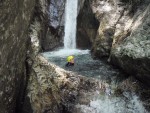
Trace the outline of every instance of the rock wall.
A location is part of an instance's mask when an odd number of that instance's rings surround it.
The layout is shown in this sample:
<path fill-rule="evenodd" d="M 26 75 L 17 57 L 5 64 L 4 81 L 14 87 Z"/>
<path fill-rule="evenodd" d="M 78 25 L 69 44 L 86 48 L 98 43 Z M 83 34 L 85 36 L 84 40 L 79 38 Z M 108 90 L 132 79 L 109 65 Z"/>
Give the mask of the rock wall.
<path fill-rule="evenodd" d="M 142 0 L 121 0 L 103 1 L 93 0 L 91 6 L 92 4 L 92 8 L 93 12 L 100 23 L 100 25 L 98 29 L 96 38 L 93 44 L 92 51 L 92 55 L 95 57 L 100 58 L 105 57 L 109 57 L 108 61 L 110 61 L 115 65 L 116 65 L 120 67 L 128 73 L 134 75 L 140 80 L 141 80 L 150 85 L 148 81 L 150 80 L 150 71 L 148 67 L 150 66 L 149 58 L 150 56 L 150 50 L 149 52 L 150 45 L 149 32 L 150 28 L 149 24 L 150 20 L 149 13 L 150 1 L 148 0 L 140 1 Z"/>
<path fill-rule="evenodd" d="M 24 91 L 24 87 L 26 80 L 26 69 L 25 64 L 26 54 L 28 35 L 28 27 L 31 21 L 30 21 L 32 17 L 35 4 L 35 0 L 29 1 L 31 0 L 16 0 L 12 1 L 6 0 L 2 0 L 0 3 L 0 113 L 13 113 L 20 109 L 22 105 L 21 100 L 22 102 L 22 98 Z"/>
<path fill-rule="evenodd" d="M 49 23 L 48 16 L 48 11 L 47 13 L 49 4 L 50 3 L 46 0 L 42 1 L 44 0 L 37 0 L 35 6 L 35 8 L 32 21 L 29 27 L 29 33 L 30 41 L 28 42 L 32 42 L 30 44 L 31 47 L 32 45 L 32 49 L 33 49 L 31 53 L 29 54 L 36 54 L 40 52 L 41 51 L 43 51 L 43 47 L 44 43 L 43 45 L 42 40 L 46 37 L 48 29 L 48 21 Z M 29 49 L 31 48 L 30 46 Z"/>
<path fill-rule="evenodd" d="M 91 48 L 91 46 L 96 36 L 98 27 L 99 27 L 99 22 L 95 17 L 95 16 L 92 11 L 91 7 L 90 2 L 91 1 L 87 0 L 86 1 L 82 3 L 81 2 L 82 6 L 81 8 L 80 5 L 78 6 L 80 7 L 79 14 L 77 20 L 77 48 L 84 49 Z"/>
<path fill-rule="evenodd" d="M 65 6 L 66 0 L 52 0 L 48 3 L 49 5 L 46 12 L 48 13 L 48 20 L 46 23 L 47 25 L 46 32 L 44 32 L 44 37 L 41 37 L 41 43 L 42 47 L 41 47 L 43 51 L 53 50 L 54 49 L 59 47 L 63 47 L 64 30 L 65 20 Z M 85 48 L 90 47 L 90 44 L 93 38 L 93 35 L 95 35 L 97 30 L 97 27 L 95 30 L 95 24 L 97 21 L 95 23 L 95 18 L 90 7 L 86 7 L 89 5 L 89 1 L 86 1 L 86 4 L 85 1 L 86 0 L 79 0 L 78 3 L 78 16 L 79 14 L 77 21 L 78 19 L 78 26 L 79 30 L 77 32 L 77 44 L 78 48 Z M 90 18 L 86 21 L 88 22 L 83 22 L 88 18 L 86 17 L 89 13 L 91 15 L 87 16 Z M 93 23 L 87 24 L 89 21 Z M 45 17 L 44 20 L 45 22 Z"/>
<path fill-rule="evenodd" d="M 65 4 L 65 0 L 43 0 L 37 0 L 36 3 L 36 5 L 34 13 L 34 19 L 32 20 L 32 24 L 30 28 L 30 34 L 32 34 L 32 37 L 36 37 L 31 39 L 35 39 L 30 41 L 34 42 L 37 42 L 37 45 L 34 46 L 38 46 L 39 51 L 47 51 L 55 49 L 57 47 L 63 46 L 64 27 L 64 18 Z"/>
<path fill-rule="evenodd" d="M 138 13 L 138 19 L 135 15 L 134 17 L 136 20 L 134 24 L 131 29 L 132 29 L 131 35 L 125 39 L 124 40 L 122 43 L 112 49 L 111 56 L 111 62 L 119 66 L 127 72 L 133 75 L 134 75 L 140 80 L 149 85 L 150 85 L 149 81 L 150 81 L 150 43 L 150 5 L 149 6 L 144 8 L 145 9 L 143 13 Z M 138 12 L 140 12 L 139 10 Z"/>
<path fill-rule="evenodd" d="M 46 34 L 45 32 L 46 36 L 44 37 L 42 37 L 42 49 L 45 51 L 51 50 L 56 48 L 57 47 L 62 47 L 63 45 L 64 28 L 64 24 L 65 10 L 65 4 L 66 0 L 49 0 L 49 3 L 47 9 L 48 19 L 48 23 L 46 23 L 46 25 L 48 28 Z"/>
<path fill-rule="evenodd" d="M 124 3 L 118 0 L 109 1 L 105 1 L 103 0 L 99 2 L 100 1 L 96 0 L 92 2 L 92 5 L 93 13 L 95 13 L 96 18 L 99 20 L 100 24 L 99 29 L 98 27 L 97 35 L 92 48 L 92 54 L 99 58 L 102 57 L 108 57 L 110 54 L 111 49 L 114 35 L 115 35 L 115 32 L 120 34 L 124 29 L 124 27 L 126 24 L 126 22 L 121 18 L 126 18 L 126 20 L 131 17 L 128 17 L 128 13 L 130 9 L 129 5 L 127 5 Z M 117 28 L 117 24 L 122 24 L 119 26 Z M 128 29 L 127 27 L 126 29 Z"/>

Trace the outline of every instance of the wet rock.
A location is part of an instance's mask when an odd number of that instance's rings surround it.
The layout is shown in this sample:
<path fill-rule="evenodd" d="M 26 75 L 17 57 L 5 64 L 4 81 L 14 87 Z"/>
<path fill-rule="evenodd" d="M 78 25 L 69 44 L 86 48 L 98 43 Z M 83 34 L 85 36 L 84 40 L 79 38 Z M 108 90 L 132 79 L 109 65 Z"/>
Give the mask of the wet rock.
<path fill-rule="evenodd" d="M 48 26 L 46 25 L 48 27 L 47 32 L 43 32 L 47 35 L 43 37 L 42 38 L 42 49 L 45 51 L 52 50 L 58 47 L 62 47 L 63 45 L 64 32 L 65 18 L 65 6 L 66 0 L 51 0 L 49 4 L 47 14 L 48 12 L 48 23 L 45 23 L 49 25 Z M 85 44 L 83 48 L 89 45 L 86 45 L 89 44 L 89 39 L 85 36 L 82 35 L 83 33 L 81 35 L 79 34 L 82 39 L 81 38 L 81 42 L 79 37 L 78 40 L 79 38 L 78 44 L 82 43 L 83 41 L 83 40 L 87 42 L 87 43 L 84 42 Z M 78 3 L 78 15 L 80 11 L 84 5 L 84 1 L 86 0 L 79 0 Z M 81 13 L 80 15 L 82 16 Z M 83 38 L 81 37 L 83 36 Z M 84 40 L 85 38 L 86 40 Z M 93 34 L 93 31 L 92 32 Z"/>
<path fill-rule="evenodd" d="M 150 92 L 149 87 L 145 86 L 142 82 L 139 82 L 136 78 L 131 76 L 132 77 L 129 77 L 125 80 L 121 82 L 120 83 L 116 88 L 114 94 L 115 92 L 116 97 L 117 96 L 123 95 L 124 90 L 126 92 L 134 92 L 134 94 L 137 94 L 143 103 L 143 104 L 148 111 L 150 110 L 149 99 L 150 101 Z"/>
<path fill-rule="evenodd" d="M 35 4 L 35 0 L 29 1 L 31 0 L 21 0 L 23 1 L 18 0 L 10 1 L 6 0 L 2 0 L 0 3 L 0 54 L 0 113 L 10 113 L 19 112 L 22 107 L 22 103 L 23 99 L 24 91 L 26 79 L 26 74 L 25 63 L 26 55 L 27 45 L 28 35 L 27 37 L 28 31 L 28 27 L 32 18 L 32 16 Z"/>
<path fill-rule="evenodd" d="M 65 18 L 65 4 L 66 0 L 59 0 L 43 1 L 39 1 L 41 0 L 37 1 L 37 2 L 35 14 L 35 18 L 33 22 L 34 25 L 34 21 L 40 23 L 40 28 L 42 29 L 39 29 L 38 34 L 39 44 L 42 46 L 40 47 L 39 47 L 41 51 L 47 51 L 52 50 L 58 47 L 62 47 L 63 45 L 64 30 Z M 81 0 L 79 1 L 78 2 L 78 15 L 79 13 L 78 20 L 78 24 L 77 39 L 78 47 L 83 49 L 88 47 L 89 48 L 91 47 L 91 43 L 95 37 L 97 29 L 98 29 L 98 24 L 99 24 L 91 10 L 89 1 Z M 86 20 L 88 21 L 85 21 Z"/>
<path fill-rule="evenodd" d="M 30 28 L 30 35 L 31 33 L 33 38 L 34 36 L 34 40 L 36 38 L 37 43 L 38 41 L 38 49 L 41 51 L 46 51 L 51 50 L 57 47 L 59 47 L 63 45 L 62 43 L 62 39 L 64 34 L 64 20 L 65 4 L 65 0 L 56 0 L 58 1 L 50 0 L 45 1 L 39 0 L 36 3 L 36 5 L 34 13 L 34 17 L 32 21 L 32 24 Z M 32 37 L 31 39 L 32 42 Z"/>
<path fill-rule="evenodd" d="M 95 16 L 100 23 L 97 33 L 96 39 L 95 39 L 93 44 L 92 45 L 92 55 L 96 58 L 109 57 L 111 57 L 107 60 L 112 62 L 113 64 L 118 66 L 122 68 L 126 72 L 135 76 L 140 80 L 148 84 L 150 79 L 149 74 L 150 76 L 150 70 L 147 68 L 150 66 L 149 57 L 150 56 L 149 51 L 149 27 L 150 29 L 149 24 L 150 19 L 149 14 L 149 6 L 150 2 L 148 0 L 140 1 L 142 0 L 136 1 L 131 0 L 123 1 L 124 0 L 118 1 L 101 1 L 95 0 L 91 2 L 92 8 L 92 10 L 95 15 Z"/>
<path fill-rule="evenodd" d="M 46 36 L 42 38 L 42 49 L 45 51 L 51 50 L 57 47 L 63 46 L 63 42 L 64 30 L 64 26 L 65 10 L 65 4 L 66 0 L 51 0 L 49 4 L 48 5 L 47 11 L 48 15 L 48 29 L 46 33 Z"/>
<path fill-rule="evenodd" d="M 58 1 L 51 0 L 49 6 L 49 26 L 54 27 L 52 28 L 56 29 L 60 26 L 64 26 L 64 18 L 65 8 L 65 4 L 66 0 L 56 0 Z"/>
<path fill-rule="evenodd" d="M 149 3 L 147 0 L 143 1 L 120 1 L 100 1 L 96 0 L 91 3 L 92 7 L 92 10 L 95 15 L 95 16 L 100 23 L 96 38 L 93 44 L 92 51 L 93 56 L 95 56 L 99 58 L 103 57 L 107 57 L 110 55 L 111 47 L 113 47 L 117 44 L 120 44 L 124 39 L 130 35 L 133 30 L 134 29 L 130 28 L 136 25 L 136 18 L 140 18 L 139 14 L 145 13 L 144 12 L 145 6 L 146 8 L 148 3 L 149 5 Z"/>
<path fill-rule="evenodd" d="M 32 26 L 30 33 L 31 32 L 34 37 L 36 37 L 38 38 L 36 38 L 39 44 L 39 47 L 38 47 L 40 51 L 45 51 L 54 50 L 55 48 L 62 47 L 63 45 L 64 30 L 65 18 L 65 6 L 66 0 L 51 0 L 46 1 L 38 0 L 36 3 L 36 9 L 34 13 L 34 18 L 32 24 L 33 27 L 34 25 L 34 29 Z M 79 2 L 78 0 L 78 14 L 84 5 L 84 0 L 80 0 Z M 90 40 L 85 36 L 80 40 L 82 41 L 78 41 L 82 43 L 84 39 Z M 91 38 L 92 36 L 92 34 L 96 33 L 94 29 L 90 35 Z M 85 45 L 85 47 L 89 45 L 86 45 L 90 43 L 89 42 L 88 40 L 86 44 L 84 41 Z M 34 35 L 33 31 L 35 31 L 35 36 Z M 38 26 L 36 25 L 38 22 Z M 84 21 L 84 19 L 81 20 Z M 90 31 L 89 29 L 88 33 Z M 81 13 L 80 15 L 82 16 Z M 81 35 L 83 34 L 82 32 Z M 83 12 L 82 14 L 84 14 Z M 93 16 L 92 18 L 94 18 Z M 93 19 L 92 21 L 94 21 Z M 32 30 L 33 29 L 35 30 Z"/>
<path fill-rule="evenodd" d="M 119 66 L 127 72 L 134 75 L 140 80 L 149 85 L 150 75 L 150 69 L 147 67 L 150 67 L 150 50 L 149 52 L 150 45 L 150 41 L 148 37 L 149 37 L 150 27 L 148 27 L 148 24 L 150 20 L 149 11 L 150 13 L 150 7 L 148 6 L 143 13 L 139 15 L 139 20 L 138 18 L 135 22 L 135 26 L 132 27 L 132 29 L 134 29 L 131 35 L 124 40 L 121 44 L 113 48 L 112 51 L 111 59 L 113 63 Z M 146 30 L 143 28 L 147 28 Z"/>
<path fill-rule="evenodd" d="M 28 87 L 28 97 L 30 98 L 30 102 L 33 110 L 36 113 L 43 113 L 47 111 L 49 111 L 53 113 L 60 113 L 63 111 L 68 112 L 72 112 L 72 111 L 77 103 L 86 103 L 86 99 L 91 97 L 95 94 L 96 90 L 101 91 L 102 84 L 105 88 L 105 85 L 99 81 L 98 81 L 94 79 L 88 78 L 74 74 L 75 73 L 65 71 L 65 70 L 49 62 L 43 57 L 39 55 L 35 58 L 35 59 L 34 63 L 30 72 L 30 77 Z"/>
<path fill-rule="evenodd" d="M 79 14 L 77 18 L 77 48 L 85 49 L 90 48 L 91 48 L 91 44 L 92 44 L 96 36 L 97 31 L 99 24 L 98 20 L 95 17 L 95 16 L 92 11 L 90 2 L 91 1 L 87 0 L 83 3 L 85 4 L 82 3 L 83 7 L 82 6 L 79 12 Z"/>
<path fill-rule="evenodd" d="M 85 3 L 85 0 L 79 0 L 78 3 L 78 14 L 79 14 L 83 7 Z"/>
<path fill-rule="evenodd" d="M 102 57 L 106 57 L 110 55 L 111 47 L 112 47 L 112 43 L 116 34 L 117 33 L 121 33 L 125 36 L 124 37 L 128 34 L 122 32 L 122 31 L 124 32 L 124 28 L 126 23 L 123 20 L 126 18 L 127 21 L 130 18 L 126 16 L 128 15 L 124 13 L 126 8 L 130 8 L 129 6 L 123 3 L 122 6 L 117 5 L 122 2 L 118 1 L 100 1 L 102 2 L 97 1 L 93 1 L 92 6 L 93 13 L 94 13 L 97 19 L 98 19 L 100 23 L 96 38 L 93 44 L 92 50 L 92 54 L 96 56 L 97 57 L 101 58 Z M 119 23 L 119 27 L 115 27 L 118 26 Z M 127 14 L 127 11 L 126 12 Z M 118 34 L 117 35 L 118 37 Z"/>
<path fill-rule="evenodd" d="M 44 40 L 47 35 L 48 27 L 49 20 L 47 19 L 49 18 L 48 15 L 48 11 L 49 1 L 47 1 L 37 0 L 35 5 L 35 9 L 33 14 L 33 18 L 31 24 L 29 28 L 29 33 L 30 41 L 28 41 L 32 43 L 30 43 L 30 47 L 31 45 L 33 50 L 31 53 L 27 52 L 29 53 L 27 54 L 32 54 L 33 51 L 33 55 L 34 54 L 40 53 L 38 52 L 41 51 L 45 50 L 43 48 L 43 38 Z"/>

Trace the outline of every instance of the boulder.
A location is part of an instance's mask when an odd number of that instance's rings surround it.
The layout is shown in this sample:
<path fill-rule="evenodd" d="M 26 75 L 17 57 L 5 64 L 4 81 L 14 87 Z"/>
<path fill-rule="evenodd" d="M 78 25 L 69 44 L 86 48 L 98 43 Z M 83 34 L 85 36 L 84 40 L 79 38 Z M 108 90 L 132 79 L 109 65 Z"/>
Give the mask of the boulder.
<path fill-rule="evenodd" d="M 97 94 L 97 91 L 102 91 L 103 93 L 106 85 L 100 81 L 95 79 L 89 78 L 79 75 L 76 74 L 70 71 L 70 72 L 63 69 L 55 65 L 47 60 L 42 56 L 41 55 L 37 55 L 34 60 L 28 59 L 28 62 L 31 67 L 29 72 L 30 76 L 28 86 L 28 97 L 30 100 L 30 104 L 34 113 L 63 113 L 61 112 L 69 113 L 74 111 L 72 110 L 76 110 L 75 106 L 78 104 L 89 104 L 90 100 L 90 98 L 94 96 L 94 94 Z M 33 113 L 29 111 L 25 113 Z"/>
<path fill-rule="evenodd" d="M 120 28 L 116 28 L 116 25 L 120 23 L 122 24 L 126 23 L 123 21 L 122 23 L 120 22 L 123 17 L 125 16 L 124 11 L 125 13 L 125 8 L 129 8 L 130 7 L 122 3 L 118 0 L 117 2 L 116 0 L 110 1 L 105 1 L 103 0 L 101 1 L 96 0 L 92 2 L 92 10 L 95 15 L 95 16 L 100 23 L 97 33 L 97 35 L 92 46 L 92 55 L 99 58 L 104 57 L 108 57 L 110 54 L 111 49 L 113 40 L 115 33 L 115 32 L 119 32 L 124 30 L 124 25 L 120 25 L 122 26 Z"/>
<path fill-rule="evenodd" d="M 150 10 L 150 6 L 146 7 L 143 13 L 139 13 L 138 17 L 135 22 L 131 29 L 132 29 L 132 34 L 128 37 L 122 41 L 122 43 L 116 46 L 112 49 L 111 55 L 111 59 L 112 63 L 119 66 L 127 72 L 133 75 L 134 75 L 140 80 L 149 85 L 150 85 L 149 81 L 150 79 L 150 68 L 149 70 L 150 64 L 150 34 L 149 36 L 150 30 Z"/>
<path fill-rule="evenodd" d="M 149 52 L 150 45 L 149 32 L 150 28 L 149 24 L 150 20 L 149 13 L 150 12 L 149 7 L 150 1 L 148 0 L 141 1 L 141 0 L 136 1 L 130 0 L 123 0 L 103 1 L 93 0 L 92 3 L 92 10 L 100 24 L 98 29 L 96 38 L 95 39 L 93 44 L 92 42 L 92 55 L 97 58 L 107 57 L 108 58 L 109 57 L 108 61 L 111 61 L 112 64 L 116 65 L 121 68 L 126 72 L 136 77 L 140 80 L 149 85 L 150 76 L 150 71 L 148 67 L 150 66 L 150 50 Z"/>

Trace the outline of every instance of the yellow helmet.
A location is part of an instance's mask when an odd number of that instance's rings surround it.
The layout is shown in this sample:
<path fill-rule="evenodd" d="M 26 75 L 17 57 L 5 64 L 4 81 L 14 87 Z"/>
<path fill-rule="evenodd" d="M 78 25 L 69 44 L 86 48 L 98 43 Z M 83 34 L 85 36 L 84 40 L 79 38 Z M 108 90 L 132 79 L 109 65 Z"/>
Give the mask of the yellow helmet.
<path fill-rule="evenodd" d="M 73 56 L 68 56 L 67 58 L 67 62 L 69 62 L 75 57 Z"/>

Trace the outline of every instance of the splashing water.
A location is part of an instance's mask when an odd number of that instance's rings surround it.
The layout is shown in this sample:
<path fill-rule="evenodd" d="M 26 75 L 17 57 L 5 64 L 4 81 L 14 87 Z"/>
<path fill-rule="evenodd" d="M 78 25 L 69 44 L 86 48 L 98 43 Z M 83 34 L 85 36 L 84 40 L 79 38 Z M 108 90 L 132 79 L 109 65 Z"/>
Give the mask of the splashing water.
<path fill-rule="evenodd" d="M 47 52 L 42 53 L 44 57 L 48 57 L 46 58 L 51 57 L 66 57 L 70 55 L 75 55 L 88 54 L 89 52 L 89 50 L 85 50 L 71 49 L 61 49 L 57 51 Z"/>
<path fill-rule="evenodd" d="M 74 72 L 77 74 L 98 79 L 103 82 L 100 86 L 96 86 L 102 88 L 102 90 L 99 90 L 95 93 L 90 96 L 86 95 L 85 100 L 89 100 L 90 102 L 84 104 L 84 97 L 81 100 L 82 103 L 77 104 L 79 105 L 75 105 L 75 110 L 76 108 L 81 111 L 79 112 L 71 112 L 74 113 L 150 113 L 144 108 L 143 103 L 134 93 L 124 91 L 122 94 L 118 95 L 114 93 L 116 88 L 119 84 L 124 78 L 117 78 L 121 76 L 118 71 L 113 69 L 109 66 L 103 62 L 98 60 L 93 60 L 90 55 L 89 50 L 79 50 L 67 49 L 69 50 L 62 49 L 62 50 L 50 52 L 43 53 L 43 57 L 44 55 L 48 60 L 65 69 L 70 71 L 70 73 Z M 65 66 L 66 62 L 66 56 L 71 55 L 75 55 L 75 63 L 74 67 L 69 68 Z M 104 90 L 103 86 L 105 86 Z"/>
<path fill-rule="evenodd" d="M 140 101 L 136 95 L 126 95 L 126 98 L 114 97 L 113 98 L 111 97 L 106 96 L 102 98 L 104 99 L 96 99 L 92 101 L 91 101 L 89 105 L 77 105 L 77 108 L 80 108 L 82 112 L 83 113 L 148 113 L 143 106 L 142 102 Z"/>
<path fill-rule="evenodd" d="M 77 8 L 78 0 L 67 0 L 65 10 L 65 15 L 66 13 L 65 18 L 65 32 L 64 41 L 64 45 L 65 49 L 75 49 L 76 47 L 76 24 L 77 12 Z"/>

